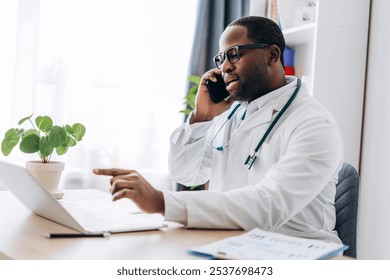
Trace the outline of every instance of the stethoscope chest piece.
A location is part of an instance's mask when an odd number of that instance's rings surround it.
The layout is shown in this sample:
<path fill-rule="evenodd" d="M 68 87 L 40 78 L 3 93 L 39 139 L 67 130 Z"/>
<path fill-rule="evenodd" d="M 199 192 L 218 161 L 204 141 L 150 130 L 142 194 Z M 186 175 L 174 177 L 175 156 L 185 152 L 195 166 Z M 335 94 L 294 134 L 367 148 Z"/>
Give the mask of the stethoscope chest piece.
<path fill-rule="evenodd" d="M 259 153 L 255 152 L 251 155 L 248 155 L 248 156 L 244 164 L 245 165 L 249 165 L 248 168 L 249 171 L 256 160 L 257 158 L 257 154 Z"/>
<path fill-rule="evenodd" d="M 255 162 L 259 154 L 261 148 L 265 140 L 275 125 L 290 105 L 295 98 L 301 86 L 301 81 L 298 77 L 297 81 L 297 85 L 295 91 L 272 122 L 266 131 L 256 147 L 253 153 L 247 157 L 244 163 L 244 165 L 248 165 L 248 170 L 250 170 Z"/>

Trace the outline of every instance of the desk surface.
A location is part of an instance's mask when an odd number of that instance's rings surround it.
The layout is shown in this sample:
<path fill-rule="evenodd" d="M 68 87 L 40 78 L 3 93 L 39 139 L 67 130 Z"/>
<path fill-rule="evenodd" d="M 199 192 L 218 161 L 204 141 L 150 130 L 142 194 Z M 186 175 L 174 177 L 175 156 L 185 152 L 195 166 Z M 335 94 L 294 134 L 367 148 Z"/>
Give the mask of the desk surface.
<path fill-rule="evenodd" d="M 168 228 L 152 231 L 113 234 L 108 238 L 83 238 L 61 239 L 48 239 L 45 235 L 50 232 L 73 232 L 69 228 L 42 218 L 33 214 L 28 210 L 8 191 L 0 191 L 0 260 L 5 258 L 24 260 L 31 259 L 48 260 L 52 259 L 57 260 L 65 259 L 74 260 L 111 260 L 131 259 L 144 260 L 150 259 L 163 260 L 199 259 L 199 257 L 187 253 L 188 248 L 204 245 L 228 237 L 242 234 L 244 231 L 234 230 L 204 230 L 186 229 L 176 223 L 168 223 Z"/>

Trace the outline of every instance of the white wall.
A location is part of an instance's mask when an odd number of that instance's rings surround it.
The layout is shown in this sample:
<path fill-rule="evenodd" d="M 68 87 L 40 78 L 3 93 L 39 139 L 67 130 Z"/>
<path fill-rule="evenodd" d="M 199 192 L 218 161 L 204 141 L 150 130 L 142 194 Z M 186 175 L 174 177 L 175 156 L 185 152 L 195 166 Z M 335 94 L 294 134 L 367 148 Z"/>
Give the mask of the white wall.
<path fill-rule="evenodd" d="M 362 145 L 361 180 L 358 227 L 358 242 L 357 253 L 359 259 L 390 259 L 390 143 L 390 83 L 389 79 L 390 69 L 390 41 L 389 22 L 390 0 L 371 0 L 371 17 L 366 91 Z"/>
<path fill-rule="evenodd" d="M 367 43 L 369 20 L 370 0 L 319 0 L 317 11 L 317 29 L 315 42 L 314 68 L 312 77 L 313 91 L 313 96 L 317 99 L 331 111 L 339 126 L 343 137 L 344 147 L 344 160 L 358 169 L 360 160 L 362 117 L 363 110 L 366 63 Z"/>

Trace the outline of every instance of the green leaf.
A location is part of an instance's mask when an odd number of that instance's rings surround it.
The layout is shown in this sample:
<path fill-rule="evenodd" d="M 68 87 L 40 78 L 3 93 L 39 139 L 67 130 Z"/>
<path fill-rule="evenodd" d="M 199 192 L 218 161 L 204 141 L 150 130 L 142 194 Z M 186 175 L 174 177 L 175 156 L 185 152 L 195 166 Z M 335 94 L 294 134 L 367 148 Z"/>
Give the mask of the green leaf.
<path fill-rule="evenodd" d="M 195 104 L 196 92 L 193 94 L 189 93 L 186 97 L 186 105 L 188 105 L 192 108 L 196 107 L 195 106 Z"/>
<path fill-rule="evenodd" d="M 39 151 L 39 144 L 40 140 L 39 136 L 35 135 L 34 133 L 23 138 L 20 144 L 20 150 L 25 153 L 34 153 L 38 151 Z"/>
<path fill-rule="evenodd" d="M 34 115 L 32 113 L 30 116 L 22 118 L 18 123 L 18 125 L 19 125 L 23 124 L 26 120 L 32 119 L 30 118 Z"/>
<path fill-rule="evenodd" d="M 53 122 L 51 118 L 47 116 L 38 116 L 35 120 L 35 122 L 37 126 L 41 131 L 46 132 L 50 131 L 50 129 L 53 125 Z"/>
<path fill-rule="evenodd" d="M 16 145 L 19 143 L 20 137 L 20 133 L 19 135 L 20 130 L 19 129 L 11 128 L 6 133 L 1 145 L 1 150 L 4 156 L 8 156 Z"/>
<path fill-rule="evenodd" d="M 38 136 L 39 136 L 39 132 L 37 130 L 33 129 L 28 129 L 30 130 L 24 131 L 22 133 L 22 138 L 26 137 L 26 136 L 34 134 Z"/>
<path fill-rule="evenodd" d="M 77 141 L 81 141 L 86 132 L 86 130 L 85 126 L 80 123 L 77 123 L 72 126 L 73 131 L 72 135 Z"/>
<path fill-rule="evenodd" d="M 198 88 L 199 86 L 197 85 L 195 85 L 191 87 L 187 95 L 188 96 L 192 97 L 190 98 L 195 98 L 196 94 L 197 94 Z"/>
<path fill-rule="evenodd" d="M 68 135 L 65 143 L 66 146 L 71 147 L 76 146 L 77 142 L 77 141 Z"/>
<path fill-rule="evenodd" d="M 184 109 L 186 110 L 181 110 L 180 113 L 184 113 L 185 116 L 188 116 L 191 112 L 193 110 L 189 109 Z"/>
<path fill-rule="evenodd" d="M 195 106 L 195 101 L 197 92 L 200 84 L 201 78 L 201 77 L 196 75 L 192 75 L 188 77 L 188 80 L 194 84 L 189 90 L 187 93 L 187 94 L 183 103 L 186 105 L 186 109 L 185 109 L 179 112 L 186 114 L 184 115 L 187 116 L 188 116 L 191 111 L 194 110 Z"/>
<path fill-rule="evenodd" d="M 59 126 L 53 126 L 51 129 L 49 134 L 48 135 L 48 140 L 51 146 L 54 147 L 58 147 L 65 143 L 67 134 L 64 128 L 63 128 Z"/>
<path fill-rule="evenodd" d="M 201 78 L 200 76 L 192 75 L 188 77 L 188 80 L 193 83 L 197 85 L 198 85 L 200 84 Z"/>
<path fill-rule="evenodd" d="M 39 151 L 42 157 L 47 157 L 51 155 L 54 149 L 50 144 L 48 140 L 48 137 L 44 136 L 42 136 L 40 140 L 39 149 Z"/>
<path fill-rule="evenodd" d="M 66 125 L 65 128 L 68 133 L 72 135 L 73 133 L 73 129 L 70 125 Z"/>
<path fill-rule="evenodd" d="M 186 110 L 180 111 L 183 113 L 187 116 L 189 114 L 187 111 L 187 109 L 193 110 L 195 107 L 195 102 L 196 96 L 198 89 L 198 85 L 193 85 L 189 90 L 185 98 L 184 104 L 187 106 Z"/>
<path fill-rule="evenodd" d="M 190 186 L 190 190 L 194 190 L 203 185 L 193 185 L 195 186 Z"/>
<path fill-rule="evenodd" d="M 56 148 L 56 153 L 59 155 L 63 155 L 67 152 L 68 148 L 68 146 L 64 145 L 62 145 Z"/>

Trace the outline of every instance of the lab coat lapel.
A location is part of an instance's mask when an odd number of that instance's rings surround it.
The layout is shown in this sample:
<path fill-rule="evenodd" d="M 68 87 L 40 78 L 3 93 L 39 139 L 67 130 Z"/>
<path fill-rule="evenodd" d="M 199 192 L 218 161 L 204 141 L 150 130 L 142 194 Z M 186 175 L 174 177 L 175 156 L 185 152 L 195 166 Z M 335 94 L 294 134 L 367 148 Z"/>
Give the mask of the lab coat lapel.
<path fill-rule="evenodd" d="M 279 113 L 288 101 L 292 94 L 295 89 L 293 88 L 282 94 L 270 101 L 248 117 L 247 122 L 243 124 L 243 130 L 250 129 L 260 125 L 270 123 L 275 116 L 276 113 Z"/>
<path fill-rule="evenodd" d="M 275 113 L 280 111 L 294 92 L 296 85 L 297 78 L 288 76 L 286 80 L 288 84 L 253 101 L 254 104 L 250 103 L 247 113 L 247 119 L 242 123 L 241 130 L 246 130 L 254 128 L 254 127 L 270 123 L 274 117 Z M 256 111 L 255 107 L 259 108 Z M 252 109 L 254 111 L 251 114 Z"/>
<path fill-rule="evenodd" d="M 258 126 L 271 122 L 272 118 L 272 113 L 273 109 L 271 107 L 267 108 L 261 108 L 257 111 L 252 114 L 242 123 L 241 128 L 242 131 L 249 130 L 257 126 Z"/>
<path fill-rule="evenodd" d="M 272 120 L 275 113 L 280 111 L 290 96 L 290 94 L 289 93 L 285 93 L 270 101 L 259 109 L 248 116 L 248 117 L 243 123 L 241 128 L 242 130 L 246 130 L 251 129 L 257 126 L 270 123 Z"/>

